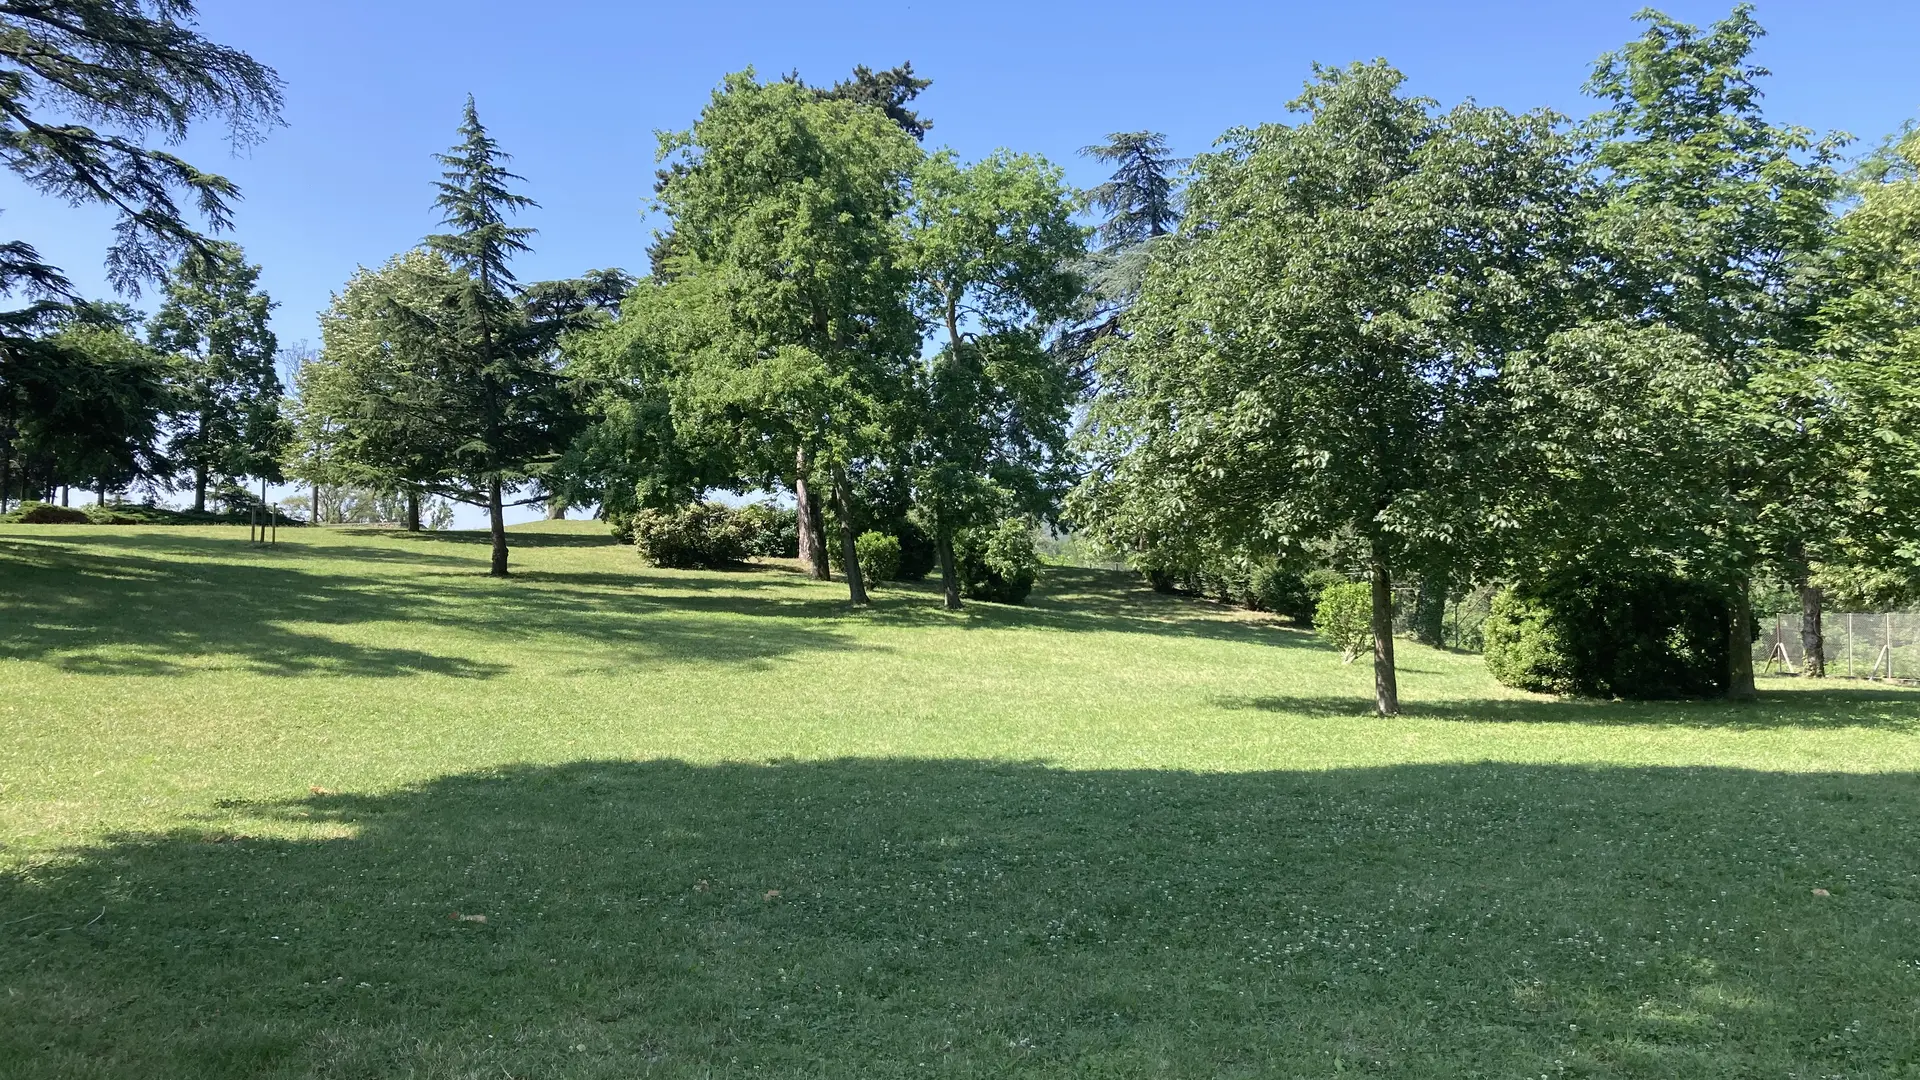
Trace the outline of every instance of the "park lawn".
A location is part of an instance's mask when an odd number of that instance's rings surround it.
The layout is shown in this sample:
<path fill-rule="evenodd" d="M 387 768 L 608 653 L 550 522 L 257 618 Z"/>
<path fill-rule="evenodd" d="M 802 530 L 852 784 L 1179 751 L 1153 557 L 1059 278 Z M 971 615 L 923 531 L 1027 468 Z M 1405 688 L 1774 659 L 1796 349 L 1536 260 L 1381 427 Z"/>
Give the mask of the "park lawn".
<path fill-rule="evenodd" d="M 1920 1074 L 1920 693 L 1858 684 L 1768 683 L 1759 705 L 1559 702 L 1500 689 L 1474 657 L 1401 643 L 1403 717 L 1369 717 L 1370 674 L 1302 634 L 1252 615 L 1145 592 L 1123 574 L 1050 568 L 1029 607 L 942 612 L 926 587 L 885 587 L 869 612 L 780 565 L 720 574 L 652 570 L 590 522 L 515 529 L 514 579 L 487 579 L 483 536 L 290 529 L 264 550 L 235 528 L 0 527 L 0 1077 L 926 1076 L 1891 1077 Z"/>

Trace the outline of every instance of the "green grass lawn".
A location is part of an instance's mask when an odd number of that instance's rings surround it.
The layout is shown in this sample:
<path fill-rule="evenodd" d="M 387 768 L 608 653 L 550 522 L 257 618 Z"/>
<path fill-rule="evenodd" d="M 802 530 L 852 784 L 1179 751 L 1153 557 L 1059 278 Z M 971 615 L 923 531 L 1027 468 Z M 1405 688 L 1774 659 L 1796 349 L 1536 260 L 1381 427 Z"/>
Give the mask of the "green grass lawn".
<path fill-rule="evenodd" d="M 1768 683 L 1758 705 L 1559 703 L 1499 689 L 1474 657 L 1401 644 L 1403 718 L 1369 717 L 1370 675 L 1304 635 L 1249 615 L 1145 592 L 1120 573 L 1049 569 L 1029 607 L 942 612 L 926 587 L 881 589 L 870 612 L 781 566 L 721 574 L 653 571 L 591 523 L 516 529 L 513 580 L 488 580 L 481 536 L 283 529 L 277 549 L 250 548 L 239 528 L 0 527 L 0 1077 L 952 1077 L 1913 1077 L 1920 1066 L 1920 694 L 1859 684 Z"/>

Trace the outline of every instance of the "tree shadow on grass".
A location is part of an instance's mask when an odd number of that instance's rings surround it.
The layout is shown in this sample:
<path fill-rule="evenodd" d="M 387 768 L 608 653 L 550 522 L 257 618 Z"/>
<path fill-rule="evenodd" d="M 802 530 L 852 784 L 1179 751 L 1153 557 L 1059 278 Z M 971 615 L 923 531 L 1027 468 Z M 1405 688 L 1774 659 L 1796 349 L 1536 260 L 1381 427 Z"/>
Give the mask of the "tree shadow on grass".
<path fill-rule="evenodd" d="M 464 574 L 348 575 L 308 569 L 304 557 L 182 561 L 154 556 L 150 548 L 40 542 L 0 544 L 1 598 L 9 617 L 0 624 L 0 657 L 48 662 L 64 670 L 108 674 L 174 674 L 228 664 L 263 675 L 451 676 L 487 679 L 507 672 L 504 664 L 452 654 L 351 640 L 354 625 L 377 622 L 418 624 L 413 640 L 431 643 L 443 631 L 479 632 L 504 641 L 551 633 L 584 645 L 607 646 L 624 665 L 676 662 L 755 664 L 801 652 L 852 647 L 844 632 L 793 616 L 826 614 L 830 606 L 799 599 L 671 597 L 630 589 L 593 589 L 563 574 L 508 583 Z"/>
<path fill-rule="evenodd" d="M 962 761 L 844 761 L 700 767 L 672 762 L 587 762 L 446 777 L 394 795 L 325 794 L 267 806 L 233 801 L 167 836 L 126 836 L 0 881 L 0 1074 L 12 1078 L 189 1076 L 1314 1076 L 1343 1072 L 1419 1077 L 1900 1075 L 1917 1061 L 1910 1025 L 1920 899 L 1920 784 L 1913 775 L 1785 775 L 1721 769 L 1577 768 L 1488 764 L 1249 774 L 1088 771 Z"/>
<path fill-rule="evenodd" d="M 1478 699 L 1438 701 L 1402 700 L 1403 717 L 1467 723 L 1519 723 L 1708 728 L 1719 730 L 1818 729 L 1870 728 L 1902 732 L 1920 732 L 1920 692 L 1830 686 L 1763 691 L 1758 701 L 1741 703 L 1718 700 L 1674 701 L 1616 701 L 1540 698 Z M 1373 713 L 1372 702 L 1363 698 L 1302 695 L 1278 695 L 1258 697 L 1219 697 L 1211 700 L 1218 707 L 1300 715 L 1363 716 Z"/>

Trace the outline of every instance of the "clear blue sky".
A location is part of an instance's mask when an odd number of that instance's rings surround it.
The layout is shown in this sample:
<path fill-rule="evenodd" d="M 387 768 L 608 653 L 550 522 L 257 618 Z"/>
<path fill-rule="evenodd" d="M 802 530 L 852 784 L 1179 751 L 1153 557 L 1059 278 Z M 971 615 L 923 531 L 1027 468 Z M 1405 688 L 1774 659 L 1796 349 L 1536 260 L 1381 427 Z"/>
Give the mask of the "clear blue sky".
<path fill-rule="evenodd" d="M 1065 165 L 1076 183 L 1093 184 L 1099 171 L 1074 152 L 1112 130 L 1163 130 L 1183 155 L 1203 150 L 1228 127 L 1283 119 L 1311 64 L 1386 57 L 1409 75 L 1411 90 L 1451 104 L 1465 98 L 1517 108 L 1544 106 L 1580 116 L 1592 108 L 1578 91 L 1594 58 L 1635 35 L 1638 0 L 1349 0 L 1333 3 L 1013 3 L 999 2 L 643 4 L 616 0 L 562 0 L 541 4 L 442 0 L 201 0 L 203 31 L 276 67 L 287 83 L 286 127 L 238 159 L 211 133 L 187 144 L 187 159 L 235 179 L 245 194 L 233 236 L 262 267 L 283 343 L 318 339 L 314 316 L 358 264 L 376 264 L 433 230 L 431 154 L 452 143 L 460 105 L 469 91 L 541 206 L 523 218 L 541 232 L 517 268 L 525 281 L 613 265 L 644 272 L 656 130 L 686 127 L 722 75 L 751 65 L 767 76 L 795 69 L 811 82 L 831 82 L 859 62 L 882 68 L 907 59 L 935 83 L 915 106 L 935 122 L 927 141 L 973 157 L 999 146 L 1041 153 Z M 1770 0 L 1756 10 L 1769 32 L 1757 55 L 1774 73 L 1765 90 L 1772 118 L 1818 129 L 1843 128 L 1871 146 L 1920 109 L 1920 4 L 1907 0 Z M 11 177 L 0 178 L 0 236 L 30 240 L 88 291 L 105 295 L 100 268 L 110 217 L 26 193 Z M 1673 0 L 1664 11 L 1701 25 L 1725 15 L 1731 3 Z"/>

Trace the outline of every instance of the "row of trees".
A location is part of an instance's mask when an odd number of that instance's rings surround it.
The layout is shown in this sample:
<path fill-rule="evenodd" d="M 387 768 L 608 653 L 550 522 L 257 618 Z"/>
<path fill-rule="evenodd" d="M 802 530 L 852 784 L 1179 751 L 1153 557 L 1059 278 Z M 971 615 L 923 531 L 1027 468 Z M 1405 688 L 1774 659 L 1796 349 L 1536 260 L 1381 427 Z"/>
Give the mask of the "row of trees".
<path fill-rule="evenodd" d="M 641 282 L 614 271 L 520 288 L 507 265 L 533 235 L 508 219 L 530 204 L 469 102 L 459 148 L 445 156 L 440 203 L 450 231 L 353 278 L 324 317 L 324 352 L 301 370 L 298 404 L 302 475 L 338 475 L 487 505 L 493 523 L 494 574 L 508 573 L 502 509 L 516 493 L 558 506 L 595 504 L 612 514 L 682 503 L 710 488 L 785 490 L 796 503 L 802 559 L 823 580 L 839 561 L 855 604 L 867 602 L 853 541 L 880 501 L 911 502 L 933 536 L 949 606 L 961 603 L 954 549 L 959 533 L 1012 515 L 1049 513 L 1074 478 L 1067 446 L 1069 417 L 1080 390 L 1080 365 L 1056 346 L 1054 329 L 1083 308 L 1087 230 L 1074 222 L 1082 204 L 1055 165 L 1005 150 L 973 163 L 919 147 L 929 122 L 906 107 L 927 84 L 906 66 L 818 88 L 792 77 L 763 83 L 750 72 L 729 77 L 691 128 L 664 137 L 657 199 L 667 218 Z M 829 560 L 827 520 L 837 524 L 841 558 Z"/>
<path fill-rule="evenodd" d="M 1176 564 L 1233 554 L 1356 565 L 1372 583 L 1377 708 L 1398 710 L 1392 631 L 1392 586 L 1406 574 L 1446 583 L 1664 569 L 1723 589 L 1730 697 L 1752 696 L 1750 581 L 1764 572 L 1798 587 L 1816 671 L 1823 587 L 1886 601 L 1914 595 L 1920 549 L 1920 353 L 1914 352 L 1919 140 L 1910 134 L 1850 178 L 1840 171 L 1841 135 L 1820 136 L 1766 119 L 1750 50 L 1761 31 L 1744 5 L 1705 33 L 1650 12 L 1646 34 L 1598 63 L 1587 88 L 1603 108 L 1586 122 L 1467 104 L 1448 110 L 1403 92 L 1401 75 L 1383 62 L 1319 70 L 1294 106 L 1303 120 L 1236 131 L 1194 165 L 1182 229 L 1155 251 L 1118 345 L 1104 354 L 1087 436 L 1091 470 L 1074 503 L 1075 518 L 1115 543 Z"/>

